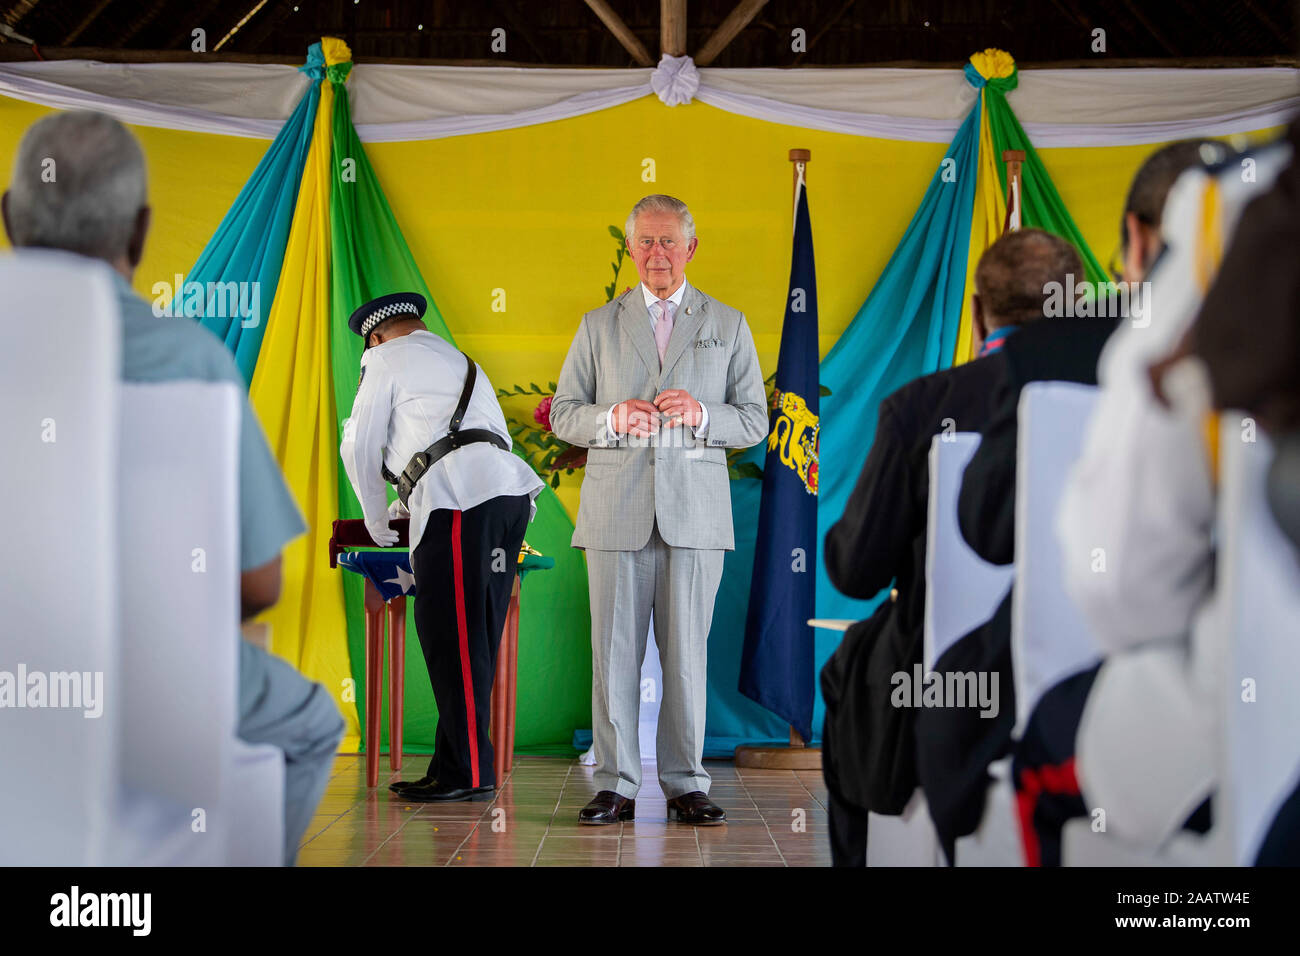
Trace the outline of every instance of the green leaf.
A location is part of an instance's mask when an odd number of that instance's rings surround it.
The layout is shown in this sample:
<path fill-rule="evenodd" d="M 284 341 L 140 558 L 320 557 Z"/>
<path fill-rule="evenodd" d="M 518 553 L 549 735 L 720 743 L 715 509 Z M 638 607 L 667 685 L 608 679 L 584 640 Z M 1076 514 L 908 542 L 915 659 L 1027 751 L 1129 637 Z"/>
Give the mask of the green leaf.
<path fill-rule="evenodd" d="M 754 479 L 761 480 L 763 476 L 763 471 L 762 467 L 752 462 L 742 462 L 734 468 L 735 476 L 740 479 Z"/>
<path fill-rule="evenodd" d="M 516 384 L 515 387 L 515 393 L 521 395 L 526 395 L 527 393 L 520 385 Z"/>
<path fill-rule="evenodd" d="M 613 224 L 608 227 L 609 232 L 613 238 L 621 242 L 625 239 L 623 231 Z"/>
<path fill-rule="evenodd" d="M 553 489 L 558 488 L 560 481 L 560 474 L 557 472 L 553 474 L 551 479 L 550 484 Z"/>
<path fill-rule="evenodd" d="M 551 393 L 555 393 L 557 391 L 558 387 L 556 382 L 549 382 L 548 385 Z"/>
<path fill-rule="evenodd" d="M 825 385 L 819 384 L 819 397 L 826 397 L 831 395 L 832 391 L 827 387 Z"/>
<path fill-rule="evenodd" d="M 543 394 L 539 386 L 534 382 L 530 382 L 531 391 L 536 394 Z"/>

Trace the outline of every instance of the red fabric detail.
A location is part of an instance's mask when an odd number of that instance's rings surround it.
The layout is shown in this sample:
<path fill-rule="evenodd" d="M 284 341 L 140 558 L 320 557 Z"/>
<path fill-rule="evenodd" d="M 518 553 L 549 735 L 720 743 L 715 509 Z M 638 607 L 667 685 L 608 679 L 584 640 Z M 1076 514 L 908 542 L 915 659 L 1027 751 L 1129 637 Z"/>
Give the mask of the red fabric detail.
<path fill-rule="evenodd" d="M 472 787 L 480 787 L 480 780 L 474 690 L 468 641 L 467 619 L 464 595 L 464 579 L 461 534 L 462 511 L 454 510 L 452 516 L 452 527 L 451 531 L 458 635 L 467 723 Z"/>
<path fill-rule="evenodd" d="M 1026 867 L 1041 867 L 1041 850 L 1033 824 L 1033 817 L 1039 797 L 1044 793 L 1075 795 L 1080 793 L 1075 770 L 1075 758 L 1071 757 L 1061 765 L 1046 765 L 1035 768 L 1022 768 L 1016 800 Z"/>

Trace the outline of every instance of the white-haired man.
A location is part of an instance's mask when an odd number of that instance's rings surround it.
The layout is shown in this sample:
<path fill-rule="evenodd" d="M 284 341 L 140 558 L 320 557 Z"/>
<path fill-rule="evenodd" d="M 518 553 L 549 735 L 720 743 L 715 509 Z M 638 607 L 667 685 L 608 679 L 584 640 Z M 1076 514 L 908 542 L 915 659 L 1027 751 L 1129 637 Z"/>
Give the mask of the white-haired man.
<path fill-rule="evenodd" d="M 6 233 L 14 247 L 46 247 L 107 262 L 113 268 L 122 327 L 122 378 L 131 382 L 195 380 L 245 384 L 231 355 L 214 335 L 192 320 L 156 318 L 150 305 L 132 291 L 131 279 L 141 259 L 150 220 L 143 153 L 134 137 L 118 121 L 97 112 L 53 113 L 30 126 L 19 145 L 10 187 L 0 201 Z M 285 863 L 290 864 L 328 781 L 344 726 L 335 704 L 323 686 L 308 681 L 288 664 L 245 641 L 240 641 L 238 736 L 249 742 L 271 742 L 285 752 Z M 275 604 L 280 592 L 280 550 L 306 527 L 245 395 L 239 436 L 240 585 L 241 613 L 246 619 Z M 52 161 L 55 177 L 44 176 Z"/>
<path fill-rule="evenodd" d="M 725 448 L 751 446 L 766 437 L 768 420 L 764 384 L 751 334 L 743 314 L 687 284 L 684 271 L 697 249 L 693 218 L 685 204 L 669 195 L 651 195 L 637 202 L 628 218 L 625 241 L 642 280 L 636 288 L 583 317 L 563 367 L 551 409 L 552 430 L 566 442 L 590 448 L 572 545 L 587 550 L 593 645 L 593 724 L 597 795 L 579 814 L 580 823 L 599 825 L 633 818 L 641 777 L 638 725 L 640 671 L 651 614 L 664 673 L 657 739 L 658 774 L 671 817 L 696 825 L 723 824 L 726 813 L 707 798 L 710 778 L 702 763 L 706 702 L 706 644 L 725 551 L 734 548 Z"/>

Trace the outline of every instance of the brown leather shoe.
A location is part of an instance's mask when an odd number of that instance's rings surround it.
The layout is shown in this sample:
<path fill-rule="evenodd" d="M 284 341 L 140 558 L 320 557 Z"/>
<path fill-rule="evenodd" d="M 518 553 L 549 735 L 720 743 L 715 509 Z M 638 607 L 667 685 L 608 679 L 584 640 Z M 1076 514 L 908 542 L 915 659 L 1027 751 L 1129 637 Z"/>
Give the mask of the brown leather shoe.
<path fill-rule="evenodd" d="M 579 823 L 589 825 L 607 825 L 622 821 L 634 819 L 635 801 L 608 790 L 602 790 L 579 812 Z"/>
<path fill-rule="evenodd" d="M 710 801 L 704 792 L 695 791 L 668 800 L 667 805 L 668 819 L 699 826 L 723 825 L 726 821 L 726 815 L 723 809 Z"/>

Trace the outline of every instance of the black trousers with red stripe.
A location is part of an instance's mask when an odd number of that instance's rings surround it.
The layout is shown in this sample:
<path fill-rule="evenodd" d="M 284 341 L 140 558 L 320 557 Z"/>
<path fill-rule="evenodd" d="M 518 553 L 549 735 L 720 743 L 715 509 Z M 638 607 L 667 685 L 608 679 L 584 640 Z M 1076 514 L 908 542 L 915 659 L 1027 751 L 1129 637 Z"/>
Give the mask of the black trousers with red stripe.
<path fill-rule="evenodd" d="M 459 788 L 495 786 L 493 751 L 489 738 L 490 700 L 499 644 L 507 615 L 521 546 L 530 512 L 530 496 L 498 496 L 464 512 L 446 509 L 432 510 L 422 537 L 411 558 L 415 579 L 414 617 L 439 713 L 434 752 L 427 774 L 442 784 Z"/>

